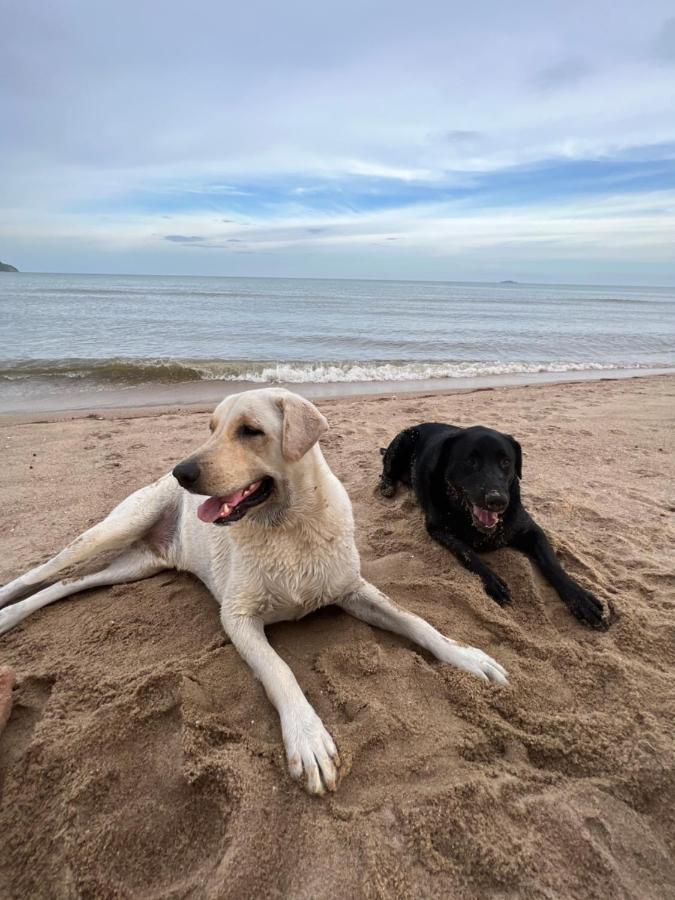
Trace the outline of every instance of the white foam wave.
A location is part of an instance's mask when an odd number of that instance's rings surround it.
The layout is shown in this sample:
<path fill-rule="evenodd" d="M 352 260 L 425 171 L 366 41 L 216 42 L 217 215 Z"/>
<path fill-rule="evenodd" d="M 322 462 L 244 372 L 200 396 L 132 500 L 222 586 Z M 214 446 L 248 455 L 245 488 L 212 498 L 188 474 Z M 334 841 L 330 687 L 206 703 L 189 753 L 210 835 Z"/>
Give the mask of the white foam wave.
<path fill-rule="evenodd" d="M 281 363 L 247 369 L 244 363 L 240 372 L 219 372 L 210 367 L 201 372 L 203 380 L 246 381 L 257 383 L 350 383 L 382 381 L 387 382 L 408 381 L 518 374 L 557 373 L 580 371 L 614 370 L 630 367 L 615 364 L 562 362 L 532 363 L 515 362 L 507 363 L 498 362 L 490 363 L 467 362 L 447 364 L 427 363 L 332 363 L 328 364 L 310 363 Z"/>

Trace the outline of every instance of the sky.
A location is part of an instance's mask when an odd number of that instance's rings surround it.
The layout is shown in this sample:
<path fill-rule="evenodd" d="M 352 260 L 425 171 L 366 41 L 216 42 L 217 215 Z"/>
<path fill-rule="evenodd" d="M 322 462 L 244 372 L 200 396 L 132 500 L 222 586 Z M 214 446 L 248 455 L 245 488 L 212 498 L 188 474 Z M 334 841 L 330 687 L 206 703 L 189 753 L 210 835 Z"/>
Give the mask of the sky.
<path fill-rule="evenodd" d="M 675 13 L 672 2 L 474 0 L 470 3 L 387 0 L 307 0 L 179 3 L 174 0 L 53 0 L 0 0 L 0 259 L 25 271 L 334 277 L 675 285 Z"/>

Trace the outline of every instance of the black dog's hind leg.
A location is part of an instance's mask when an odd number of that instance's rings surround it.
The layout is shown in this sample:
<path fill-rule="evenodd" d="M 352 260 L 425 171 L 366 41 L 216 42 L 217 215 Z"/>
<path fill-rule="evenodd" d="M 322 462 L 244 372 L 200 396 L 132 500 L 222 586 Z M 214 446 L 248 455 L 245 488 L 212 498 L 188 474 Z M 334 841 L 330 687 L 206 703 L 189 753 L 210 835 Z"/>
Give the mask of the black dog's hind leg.
<path fill-rule="evenodd" d="M 427 522 L 427 530 L 431 537 L 452 552 L 463 566 L 469 571 L 479 576 L 487 594 L 501 606 L 511 603 L 510 591 L 506 583 L 466 544 L 457 538 L 442 526 Z"/>
<path fill-rule="evenodd" d="M 419 435 L 416 428 L 410 428 L 399 433 L 391 442 L 388 448 L 381 450 L 383 454 L 383 470 L 379 484 L 380 493 L 385 497 L 394 497 L 396 486 L 399 481 L 409 486 L 411 482 L 411 472 L 414 447 Z"/>
<path fill-rule="evenodd" d="M 603 616 L 603 607 L 601 602 L 591 593 L 579 585 L 572 577 L 567 574 L 558 560 L 552 547 L 543 530 L 531 519 L 529 524 L 524 531 L 516 534 L 511 542 L 513 546 L 532 557 L 537 564 L 546 580 L 552 585 L 573 614 L 583 623 L 596 628 L 607 628 L 609 623 Z"/>

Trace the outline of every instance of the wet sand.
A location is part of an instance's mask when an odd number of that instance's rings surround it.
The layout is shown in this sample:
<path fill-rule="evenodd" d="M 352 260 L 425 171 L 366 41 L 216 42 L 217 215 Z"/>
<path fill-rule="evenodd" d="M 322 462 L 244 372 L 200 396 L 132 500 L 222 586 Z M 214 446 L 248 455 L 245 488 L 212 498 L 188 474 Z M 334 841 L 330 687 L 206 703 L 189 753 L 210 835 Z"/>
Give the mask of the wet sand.
<path fill-rule="evenodd" d="M 25 382 L 15 382 L 9 391 L 5 383 L 0 391 L 0 423 L 7 420 L 33 421 L 38 414 L 87 413 L 93 411 L 118 412 L 133 409 L 156 409 L 166 407 L 201 407 L 215 404 L 225 396 L 242 391 L 264 387 L 263 383 L 214 380 L 107 385 L 51 379 L 43 384 L 37 381 L 28 388 Z M 433 393 L 517 385 L 596 381 L 675 374 L 675 369 L 657 368 L 653 369 L 621 369 L 470 376 L 442 379 L 398 381 L 283 383 L 278 384 L 314 400 L 349 397 Z"/>

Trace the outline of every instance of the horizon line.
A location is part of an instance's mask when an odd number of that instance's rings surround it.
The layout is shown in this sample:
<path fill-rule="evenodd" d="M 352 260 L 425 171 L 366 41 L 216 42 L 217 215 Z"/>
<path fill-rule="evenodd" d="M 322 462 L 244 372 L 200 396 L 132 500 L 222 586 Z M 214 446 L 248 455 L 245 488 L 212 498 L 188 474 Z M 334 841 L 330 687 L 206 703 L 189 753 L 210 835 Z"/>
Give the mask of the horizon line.
<path fill-rule="evenodd" d="M 65 275 L 91 277 L 206 278 L 218 279 L 223 278 L 238 280 L 285 280 L 375 282 L 484 285 L 562 287 L 603 287 L 647 289 L 661 288 L 668 290 L 675 290 L 675 284 L 619 284 L 607 282 L 563 282 L 555 281 L 545 282 L 508 279 L 482 281 L 474 280 L 434 279 L 417 278 L 412 279 L 373 277 L 286 275 L 266 275 L 188 274 L 145 272 L 141 273 L 119 272 L 30 271 L 19 270 L 15 272 L 1 272 L 0 276 L 7 275 Z"/>

